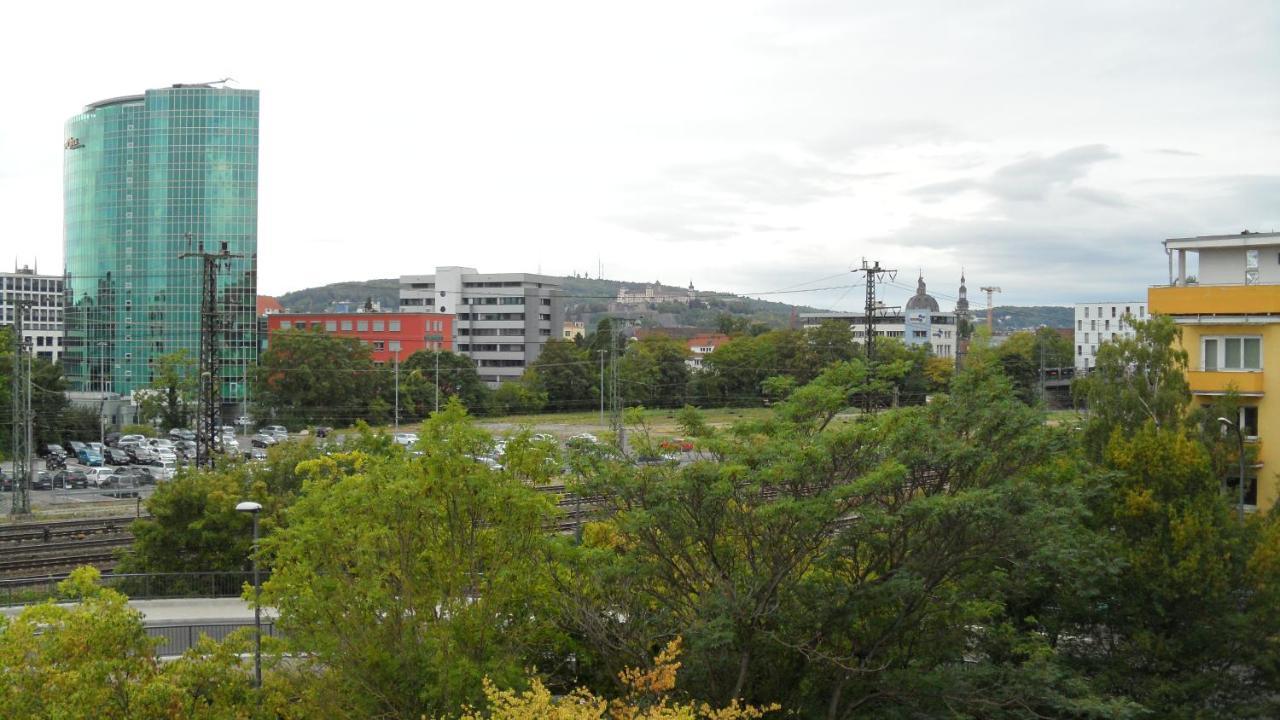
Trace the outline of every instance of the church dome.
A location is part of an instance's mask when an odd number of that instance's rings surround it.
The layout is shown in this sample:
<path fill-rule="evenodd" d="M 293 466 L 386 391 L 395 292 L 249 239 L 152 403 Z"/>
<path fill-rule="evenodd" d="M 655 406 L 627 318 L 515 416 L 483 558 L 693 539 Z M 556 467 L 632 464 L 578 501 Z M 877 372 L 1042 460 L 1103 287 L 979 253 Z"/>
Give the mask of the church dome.
<path fill-rule="evenodd" d="M 936 300 L 931 296 L 927 294 L 925 282 L 921 276 L 918 281 L 917 293 L 909 299 L 906 304 L 906 310 L 927 310 L 931 312 L 939 312 L 940 308 Z"/>

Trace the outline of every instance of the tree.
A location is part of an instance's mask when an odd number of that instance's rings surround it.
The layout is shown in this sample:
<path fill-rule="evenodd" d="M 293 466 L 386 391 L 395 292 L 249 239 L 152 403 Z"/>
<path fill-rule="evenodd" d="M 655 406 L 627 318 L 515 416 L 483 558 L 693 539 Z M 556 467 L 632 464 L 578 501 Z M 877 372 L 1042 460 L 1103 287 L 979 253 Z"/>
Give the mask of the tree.
<path fill-rule="evenodd" d="M 161 426 L 167 428 L 186 428 L 191 422 L 191 408 L 194 404 L 197 387 L 195 362 L 185 348 L 174 352 L 162 355 L 156 359 L 153 381 L 145 391 L 139 393 L 139 420 L 144 423 L 151 423 L 157 419 L 161 420 Z"/>
<path fill-rule="evenodd" d="M 33 415 L 33 440 L 37 447 L 47 443 L 59 442 L 62 438 L 69 402 L 65 394 L 67 385 L 60 366 L 38 357 L 31 357 L 30 361 L 31 379 L 31 407 Z M 11 408 L 11 394 L 14 351 L 12 326 L 0 327 L 0 407 Z M 12 447 L 11 422 L 0 423 L 0 454 L 8 454 Z M 95 422 L 93 435 L 97 435 L 97 427 Z M 29 359 L 24 354 L 23 363 Z"/>
<path fill-rule="evenodd" d="M 492 470 L 472 458 L 486 451 L 492 439 L 472 424 L 459 400 L 452 400 L 422 426 L 421 458 L 395 451 L 338 454 L 303 463 L 307 490 L 288 512 L 289 523 L 266 538 L 263 549 L 273 568 L 262 600 L 279 610 L 282 631 L 299 653 L 295 662 L 324 679 L 317 691 L 333 716 L 409 718 L 455 712 L 462 704 L 480 701 L 485 676 L 504 686 L 522 683 L 525 667 L 564 661 L 548 619 L 552 616 L 545 558 L 548 538 L 543 529 L 554 510 L 549 498 L 512 476 Z"/>
<path fill-rule="evenodd" d="M 259 418 L 293 426 L 314 424 L 351 425 L 357 420 L 378 421 L 386 418 L 389 374 L 374 366 L 369 346 L 357 339 L 331 335 L 318 330 L 297 329 L 273 333 L 269 347 L 261 356 L 254 380 L 255 415 Z"/>
<path fill-rule="evenodd" d="M 513 414 L 529 414 L 536 413 L 544 409 L 549 402 L 548 393 L 523 379 L 503 382 L 491 395 L 491 410 L 496 414 L 502 415 Z"/>
<path fill-rule="evenodd" d="M 275 717 L 280 705 L 269 701 L 258 715 L 252 681 L 239 658 L 234 640 L 221 647 L 206 640 L 177 660 L 160 664 L 139 612 L 127 606 L 127 597 L 98 585 L 98 570 L 82 566 L 58 586 L 63 596 L 73 601 L 69 606 L 48 602 L 27 607 L 15 618 L 0 617 L 0 716 L 7 718 L 64 718 L 68 720 L 98 720 L 175 719 L 210 720 L 225 718 Z"/>
<path fill-rule="evenodd" d="M 1100 346 L 1095 367 L 1088 376 L 1077 381 L 1072 392 L 1085 400 L 1089 413 L 1085 431 L 1085 450 L 1096 460 L 1100 460 L 1113 431 L 1134 432 L 1148 422 L 1167 428 L 1182 427 L 1190 400 L 1190 390 L 1185 376 L 1188 354 L 1180 345 L 1181 333 L 1170 317 L 1154 316 L 1147 321 L 1133 321 L 1134 336 L 1105 343 Z"/>
<path fill-rule="evenodd" d="M 588 355 L 588 351 L 569 341 L 553 339 L 544 344 L 539 356 L 529 367 L 525 374 L 525 381 L 532 388 L 545 394 L 547 403 L 552 409 L 560 411 L 595 407 L 598 403 L 600 390 L 596 371 L 600 357 Z"/>
<path fill-rule="evenodd" d="M 650 336 L 640 341 L 631 343 L 619 362 L 618 370 L 619 382 L 625 402 L 653 407 L 676 407 L 684 405 L 690 374 L 686 360 L 689 354 L 683 343 L 669 338 Z"/>
<path fill-rule="evenodd" d="M 400 366 L 400 401 L 403 415 L 414 418 L 424 418 L 438 406 L 443 406 L 450 398 L 455 397 L 471 412 L 481 414 L 487 412 L 490 403 L 491 391 L 478 374 L 474 361 L 456 353 L 445 351 L 419 351 L 407 358 Z"/>

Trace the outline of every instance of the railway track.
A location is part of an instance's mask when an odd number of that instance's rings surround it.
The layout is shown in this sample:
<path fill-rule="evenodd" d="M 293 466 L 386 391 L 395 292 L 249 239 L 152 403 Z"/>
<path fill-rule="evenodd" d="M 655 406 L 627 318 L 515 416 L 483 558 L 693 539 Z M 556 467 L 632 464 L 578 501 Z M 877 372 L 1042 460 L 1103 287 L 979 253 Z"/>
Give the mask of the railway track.
<path fill-rule="evenodd" d="M 133 516 L 126 516 L 36 523 L 24 523 L 0 526 L 0 551 L 21 546 L 29 541 L 44 542 L 48 539 L 122 533 L 127 532 L 130 523 L 137 518 Z"/>

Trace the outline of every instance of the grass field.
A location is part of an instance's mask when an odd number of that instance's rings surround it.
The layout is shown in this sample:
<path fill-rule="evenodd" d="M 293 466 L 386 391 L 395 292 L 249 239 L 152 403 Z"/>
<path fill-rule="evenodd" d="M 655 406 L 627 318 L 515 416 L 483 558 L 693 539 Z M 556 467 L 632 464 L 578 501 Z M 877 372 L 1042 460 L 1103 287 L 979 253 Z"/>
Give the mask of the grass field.
<path fill-rule="evenodd" d="M 552 413 L 479 418 L 478 423 L 482 426 L 495 429 L 501 429 L 528 426 L 554 434 L 570 434 L 578 432 L 593 432 L 607 428 L 610 416 L 605 416 L 606 426 L 601 425 L 599 411 L 591 412 Z M 726 426 L 741 420 L 763 418 L 771 412 L 768 408 L 717 408 L 701 411 L 708 424 L 715 426 Z M 662 434 L 673 434 L 679 432 L 676 421 L 677 409 L 645 409 L 644 418 L 654 432 Z"/>

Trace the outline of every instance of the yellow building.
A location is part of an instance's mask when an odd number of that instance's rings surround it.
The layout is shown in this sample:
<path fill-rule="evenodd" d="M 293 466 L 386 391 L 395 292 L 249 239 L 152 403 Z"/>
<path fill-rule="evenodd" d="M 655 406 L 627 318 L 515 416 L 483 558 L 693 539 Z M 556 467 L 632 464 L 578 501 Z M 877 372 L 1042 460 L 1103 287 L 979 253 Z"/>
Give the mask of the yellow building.
<path fill-rule="evenodd" d="M 1182 343 L 1188 354 L 1188 379 L 1195 401 L 1203 403 L 1234 389 L 1244 401 L 1237 422 L 1257 451 L 1257 462 L 1249 472 L 1245 507 L 1268 509 L 1277 502 L 1280 456 L 1270 460 L 1268 448 L 1280 448 L 1280 233 L 1244 233 L 1233 235 L 1170 239 L 1163 242 L 1169 258 L 1170 285 L 1150 288 L 1147 301 L 1151 312 L 1171 316 L 1182 330 Z M 1188 270 L 1188 255 L 1193 253 L 1199 265 Z M 1275 365 L 1269 377 L 1264 370 L 1268 361 Z"/>

